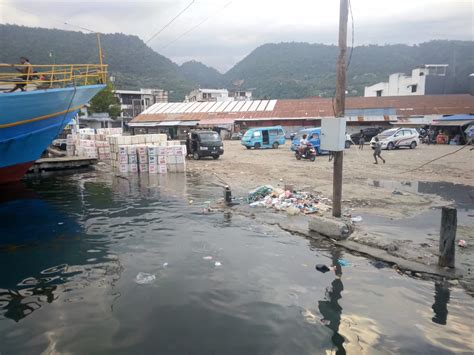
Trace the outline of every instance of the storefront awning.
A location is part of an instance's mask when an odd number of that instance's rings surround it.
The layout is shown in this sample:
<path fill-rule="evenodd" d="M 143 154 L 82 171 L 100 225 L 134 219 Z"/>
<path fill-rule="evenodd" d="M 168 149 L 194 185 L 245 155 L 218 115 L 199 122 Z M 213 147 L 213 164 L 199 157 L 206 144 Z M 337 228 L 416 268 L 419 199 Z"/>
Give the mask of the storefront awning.
<path fill-rule="evenodd" d="M 180 126 L 185 126 L 189 127 L 191 126 L 195 126 L 201 122 L 196 120 L 194 121 L 182 121 L 177 125 Z"/>
<path fill-rule="evenodd" d="M 162 121 L 157 124 L 157 126 L 163 127 L 164 126 L 169 127 L 181 125 L 180 124 L 181 121 Z"/>
<path fill-rule="evenodd" d="M 209 119 L 204 119 L 199 121 L 199 125 L 217 125 L 215 126 L 222 125 L 227 125 L 234 124 L 235 119 L 231 118 L 207 118 Z"/>
<path fill-rule="evenodd" d="M 432 125 L 435 126 L 454 127 L 461 127 L 473 123 L 474 121 L 464 120 L 440 120 L 438 121 L 433 121 Z"/>

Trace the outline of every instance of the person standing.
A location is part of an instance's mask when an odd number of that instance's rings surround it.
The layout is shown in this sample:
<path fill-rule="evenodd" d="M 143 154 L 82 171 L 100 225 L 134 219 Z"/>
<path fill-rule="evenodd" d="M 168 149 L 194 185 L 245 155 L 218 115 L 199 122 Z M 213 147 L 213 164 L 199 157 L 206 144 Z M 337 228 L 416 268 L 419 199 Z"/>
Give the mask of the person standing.
<path fill-rule="evenodd" d="M 360 130 L 359 141 L 359 150 L 363 150 L 363 149 L 365 142 L 365 135 L 363 131 L 364 130 Z"/>
<path fill-rule="evenodd" d="M 25 88 L 29 79 L 30 79 L 33 73 L 33 71 L 32 66 L 27 58 L 23 57 L 20 58 L 21 67 L 19 68 L 14 68 L 19 72 L 25 74 L 25 75 L 20 76 L 19 79 L 21 79 L 21 83 L 16 84 L 13 89 L 12 89 L 6 92 L 8 93 L 13 92 L 19 89 L 23 91 L 27 90 Z M 14 66 L 16 65 L 12 65 L 10 66 Z"/>
<path fill-rule="evenodd" d="M 374 138 L 375 142 L 375 147 L 373 155 L 375 160 L 374 164 L 378 164 L 378 163 L 377 157 L 379 157 L 383 162 L 384 165 L 386 161 L 385 160 L 381 155 L 381 154 L 382 145 L 377 136 Z"/>

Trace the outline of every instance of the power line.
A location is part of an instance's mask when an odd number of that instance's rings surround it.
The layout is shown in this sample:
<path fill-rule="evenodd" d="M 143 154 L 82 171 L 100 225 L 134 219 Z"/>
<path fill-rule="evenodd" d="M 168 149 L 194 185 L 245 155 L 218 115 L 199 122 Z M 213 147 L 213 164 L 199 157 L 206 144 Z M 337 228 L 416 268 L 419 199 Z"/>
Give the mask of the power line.
<path fill-rule="evenodd" d="M 229 6 L 232 2 L 233 1 L 230 1 L 219 10 L 208 17 L 196 25 L 192 27 L 173 40 L 169 42 L 160 48 L 160 49 L 164 49 L 168 47 L 179 40 L 180 39 L 187 35 L 189 33 L 196 29 L 223 10 Z"/>
<path fill-rule="evenodd" d="M 192 0 L 186 7 L 173 18 L 158 31 L 149 39 L 144 43 L 147 44 L 162 32 L 170 25 L 181 15 L 190 7 L 192 6 L 195 1 L 196 0 Z"/>

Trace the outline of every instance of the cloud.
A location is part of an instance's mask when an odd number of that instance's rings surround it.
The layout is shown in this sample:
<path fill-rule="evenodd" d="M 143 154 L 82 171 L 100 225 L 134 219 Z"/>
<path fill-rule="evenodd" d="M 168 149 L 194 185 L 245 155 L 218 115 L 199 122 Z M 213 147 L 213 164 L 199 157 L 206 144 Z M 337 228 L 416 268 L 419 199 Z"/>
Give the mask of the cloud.
<path fill-rule="evenodd" d="M 234 0 L 226 7 L 230 0 L 195 0 L 189 9 L 153 40 L 149 44 L 153 49 L 179 63 L 191 59 L 199 60 L 224 72 L 259 45 L 270 42 L 292 41 L 333 44 L 337 42 L 339 11 L 339 2 L 324 0 Z M 53 0 L 0 0 L 0 23 L 13 23 L 30 26 L 51 27 L 72 30 L 79 28 L 63 24 L 65 22 L 103 32 L 119 32 L 137 35 L 146 41 L 172 18 L 189 4 L 191 0 L 162 0 L 158 1 L 130 0 L 102 0 L 94 1 L 72 0 L 67 1 Z M 471 40 L 473 36 L 473 3 L 468 0 L 401 0 L 388 2 L 379 0 L 352 0 L 356 44 L 417 43 L 433 39 L 458 39 Z"/>

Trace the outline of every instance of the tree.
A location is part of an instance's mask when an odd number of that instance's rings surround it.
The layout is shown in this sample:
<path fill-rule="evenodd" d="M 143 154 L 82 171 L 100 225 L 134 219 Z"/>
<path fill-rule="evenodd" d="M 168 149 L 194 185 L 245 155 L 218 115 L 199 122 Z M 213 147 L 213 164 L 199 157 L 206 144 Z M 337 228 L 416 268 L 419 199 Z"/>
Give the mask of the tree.
<path fill-rule="evenodd" d="M 111 118 L 115 119 L 120 116 L 121 111 L 118 99 L 114 96 L 113 91 L 113 87 L 111 83 L 108 83 L 106 87 L 95 96 L 90 102 L 88 109 L 88 113 L 108 113 Z"/>

